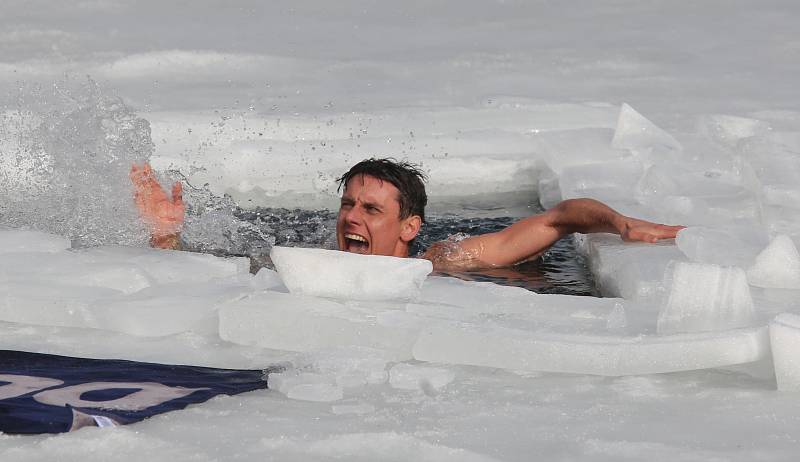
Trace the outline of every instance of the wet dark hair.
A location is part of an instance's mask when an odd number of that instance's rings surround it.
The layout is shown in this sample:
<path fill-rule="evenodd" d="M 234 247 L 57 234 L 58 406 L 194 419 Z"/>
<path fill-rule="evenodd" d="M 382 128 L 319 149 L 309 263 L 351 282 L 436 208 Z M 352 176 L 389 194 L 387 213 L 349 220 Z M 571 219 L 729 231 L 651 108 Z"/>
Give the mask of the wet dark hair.
<path fill-rule="evenodd" d="M 383 181 L 387 181 L 396 187 L 399 191 L 400 219 L 404 219 L 417 214 L 425 223 L 425 207 L 427 203 L 427 195 L 425 189 L 424 182 L 427 178 L 419 167 L 411 163 L 390 158 L 370 158 L 357 163 L 347 172 L 337 179 L 339 185 L 337 191 L 341 191 L 343 187 L 346 188 L 348 182 L 353 178 L 360 175 L 367 175 Z"/>

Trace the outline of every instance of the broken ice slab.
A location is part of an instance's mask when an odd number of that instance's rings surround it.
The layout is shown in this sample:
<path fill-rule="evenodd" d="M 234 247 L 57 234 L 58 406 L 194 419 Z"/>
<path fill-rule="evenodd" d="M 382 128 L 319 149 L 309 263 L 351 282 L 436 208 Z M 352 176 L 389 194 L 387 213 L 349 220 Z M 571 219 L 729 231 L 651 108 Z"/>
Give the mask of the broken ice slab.
<path fill-rule="evenodd" d="M 767 122 L 755 119 L 729 115 L 719 114 L 708 114 L 697 117 L 696 125 L 698 132 L 704 135 L 714 141 L 732 148 L 736 146 L 740 140 L 757 136 L 762 136 L 768 134 L 771 128 Z"/>
<path fill-rule="evenodd" d="M 489 319 L 491 315 L 502 316 L 512 314 L 519 317 L 525 317 L 547 323 L 559 321 L 572 326 L 585 322 L 601 325 L 605 325 L 608 316 L 623 299 L 547 294 L 539 294 L 519 287 L 503 286 L 487 282 L 463 281 L 459 279 L 447 277 L 430 277 L 417 301 L 406 305 L 405 311 L 427 318 L 453 320 Z"/>
<path fill-rule="evenodd" d="M 0 229 L 0 254 L 12 253 L 47 252 L 45 253 L 59 252 L 70 248 L 71 246 L 69 239 L 56 235 L 37 231 L 12 229 Z"/>
<path fill-rule="evenodd" d="M 624 160 L 614 162 L 585 164 L 565 168 L 558 180 L 561 199 L 568 199 L 588 197 L 607 203 L 612 202 L 633 202 L 635 193 L 635 187 L 638 180 L 644 173 L 644 169 L 640 161 L 634 160 Z"/>
<path fill-rule="evenodd" d="M 418 334 L 421 324 L 414 327 L 398 327 L 394 322 L 387 325 L 382 324 L 379 310 L 372 311 L 355 308 L 330 300 L 320 298 L 266 291 L 241 300 L 222 305 L 219 310 L 219 334 L 224 340 L 245 345 L 255 345 L 267 348 L 300 352 L 355 345 L 387 351 L 387 358 L 397 361 L 411 359 L 411 348 Z"/>
<path fill-rule="evenodd" d="M 237 299 L 253 291 L 247 279 L 216 279 L 215 284 L 199 283 L 165 284 L 148 288 L 129 296 L 101 300 L 91 303 L 87 310 L 93 321 L 93 327 L 146 337 L 163 336 L 189 331 L 205 334 L 218 334 L 218 318 L 215 307 L 219 304 Z"/>
<path fill-rule="evenodd" d="M 687 226 L 707 226 L 711 227 L 728 226 L 747 226 L 760 227 L 762 210 L 760 201 L 755 193 L 742 189 L 734 193 L 727 195 L 700 197 L 680 194 L 673 195 L 653 196 L 644 202 L 654 210 L 657 221 L 665 223 L 675 223 Z"/>
<path fill-rule="evenodd" d="M 800 315 L 789 313 L 781 313 L 769 324 L 769 332 L 776 380 L 778 389 L 782 391 L 800 391 Z"/>
<path fill-rule="evenodd" d="M 695 262 L 747 268 L 752 264 L 757 254 L 766 245 L 767 237 L 764 231 L 754 227 L 704 227 L 695 226 L 685 228 L 679 232 L 675 240 L 676 245 L 686 257 Z"/>
<path fill-rule="evenodd" d="M 270 256 L 282 280 L 291 293 L 348 300 L 410 300 L 417 296 L 426 277 L 432 270 L 432 262 L 422 259 L 402 258 L 374 255 L 360 255 L 347 252 L 319 249 L 279 247 L 275 245 L 270 252 Z"/>
<path fill-rule="evenodd" d="M 95 264 L 103 262 L 114 264 L 126 263 L 135 265 L 145 271 L 151 279 L 153 284 L 184 282 L 204 282 L 219 278 L 225 278 L 241 275 L 249 275 L 250 259 L 243 257 L 229 257 L 223 258 L 212 255 L 191 252 L 157 249 L 149 249 L 119 246 L 104 246 L 77 251 L 80 259 L 88 264 Z"/>
<path fill-rule="evenodd" d="M 744 270 L 737 267 L 724 267 L 717 265 L 683 262 L 675 262 L 668 273 L 665 284 L 668 292 L 658 316 L 657 330 L 659 334 L 690 332 L 718 331 L 751 326 L 755 321 L 755 310 Z"/>
<path fill-rule="evenodd" d="M 15 254 L 14 258 L 0 259 L 0 280 L 40 281 L 44 284 L 55 282 L 67 285 L 103 287 L 130 294 L 154 285 L 182 282 L 206 282 L 214 279 L 249 275 L 249 260 L 245 258 L 222 258 L 211 255 L 186 252 L 117 246 L 99 247 L 50 253 L 33 252 Z"/>
<path fill-rule="evenodd" d="M 571 167 L 602 162 L 613 162 L 633 158 L 632 154 L 626 149 L 615 148 L 610 145 L 615 131 L 608 128 L 584 128 L 580 129 L 551 131 L 542 131 L 531 135 L 530 140 L 533 144 L 533 151 L 540 155 L 549 168 L 560 177 L 564 170 Z"/>
<path fill-rule="evenodd" d="M 755 258 L 755 262 L 747 271 L 747 279 L 751 285 L 768 288 L 800 289 L 800 254 L 791 238 L 785 235 L 781 235 L 773 239 L 767 247 Z"/>
<path fill-rule="evenodd" d="M 682 146 L 675 138 L 639 113 L 627 104 L 623 103 L 620 110 L 616 128 L 612 142 L 613 147 L 619 149 L 628 149 L 642 156 L 647 156 L 656 153 L 680 151 Z"/>
<path fill-rule="evenodd" d="M 291 399 L 306 401 L 323 402 L 337 401 L 343 398 L 343 388 L 332 382 L 330 377 L 325 375 L 294 370 L 289 370 L 283 372 L 270 374 L 268 379 L 270 388 L 278 391 Z"/>
<path fill-rule="evenodd" d="M 653 299 L 662 296 L 664 276 L 667 267 L 671 261 L 686 259 L 677 247 L 670 242 L 661 242 L 657 244 L 631 243 L 624 243 L 619 237 L 608 234 L 593 234 L 578 237 L 576 241 L 581 251 L 589 257 L 590 265 L 596 284 L 604 296 L 621 297 L 630 300 Z"/>
<path fill-rule="evenodd" d="M 13 281 L 0 283 L 0 320 L 21 323 L 51 326 L 80 327 L 101 329 L 148 337 L 168 335 L 186 331 L 217 333 L 216 304 L 240 297 L 253 290 L 246 280 L 230 279 L 224 282 L 219 279 L 215 285 L 201 284 L 168 284 L 151 287 L 130 295 L 109 288 L 67 284 L 61 282 Z"/>
<path fill-rule="evenodd" d="M 150 286 L 152 279 L 144 269 L 123 259 L 109 260 L 83 259 L 83 252 L 69 251 L 53 253 L 45 253 L 39 252 L 14 254 L 14 258 L 0 259 L 0 280 L 15 281 L 22 281 L 30 283 L 38 283 L 42 285 L 59 284 L 74 286 L 99 287 L 111 289 L 129 294 Z"/>
<path fill-rule="evenodd" d="M 439 324 L 424 329 L 414 347 L 414 358 L 423 361 L 502 368 L 514 370 L 588 374 L 611 376 L 633 375 L 702 369 L 753 362 L 765 357 L 769 350 L 768 328 L 763 327 L 704 333 L 637 336 L 573 335 L 534 332 L 506 327 L 473 325 Z"/>
<path fill-rule="evenodd" d="M 83 327 L 95 327 L 96 323 L 89 307 L 94 301 L 112 299 L 121 293 L 107 288 L 69 285 L 56 282 L 47 284 L 35 281 L 12 281 L 0 283 L 0 321 L 50 326 Z"/>

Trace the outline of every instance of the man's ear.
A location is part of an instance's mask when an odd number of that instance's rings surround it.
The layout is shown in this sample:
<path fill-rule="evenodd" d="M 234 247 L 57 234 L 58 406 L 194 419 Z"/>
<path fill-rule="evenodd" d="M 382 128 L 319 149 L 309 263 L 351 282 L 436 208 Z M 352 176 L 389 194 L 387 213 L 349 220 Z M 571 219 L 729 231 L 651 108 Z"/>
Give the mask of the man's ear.
<path fill-rule="evenodd" d="M 421 217 L 417 215 L 413 215 L 405 219 L 401 225 L 401 231 L 400 238 L 405 242 L 409 242 L 415 238 L 419 232 L 421 227 L 422 223 Z"/>

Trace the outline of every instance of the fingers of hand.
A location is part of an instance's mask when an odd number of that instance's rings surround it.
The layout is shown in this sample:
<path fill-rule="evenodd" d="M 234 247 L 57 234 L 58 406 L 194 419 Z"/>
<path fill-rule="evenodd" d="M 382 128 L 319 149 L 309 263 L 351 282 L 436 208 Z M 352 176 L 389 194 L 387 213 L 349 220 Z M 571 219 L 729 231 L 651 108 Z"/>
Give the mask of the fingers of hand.
<path fill-rule="evenodd" d="M 172 188 L 172 200 L 173 204 L 182 208 L 184 206 L 182 194 L 182 185 L 180 181 L 176 181 Z"/>

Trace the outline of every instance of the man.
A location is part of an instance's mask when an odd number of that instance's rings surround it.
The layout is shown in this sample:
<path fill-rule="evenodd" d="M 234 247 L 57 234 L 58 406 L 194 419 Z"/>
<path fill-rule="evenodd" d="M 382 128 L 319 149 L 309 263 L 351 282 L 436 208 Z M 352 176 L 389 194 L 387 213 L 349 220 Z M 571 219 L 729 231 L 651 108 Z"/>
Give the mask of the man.
<path fill-rule="evenodd" d="M 444 241 L 433 244 L 422 257 L 431 261 L 436 271 L 470 270 L 511 266 L 538 257 L 563 236 L 576 232 L 584 233 L 607 232 L 620 235 L 624 240 L 650 242 L 675 237 L 681 226 L 667 226 L 623 216 L 600 202 L 590 199 L 565 200 L 544 213 L 523 219 L 500 231 L 471 237 L 458 241 Z M 427 201 L 424 185 L 425 175 L 412 164 L 386 159 L 367 159 L 355 165 L 339 179 L 342 194 L 336 229 L 338 249 L 354 253 L 408 257 L 409 248 L 424 222 L 424 211 Z M 142 216 L 152 229 L 151 245 L 163 248 L 177 248 L 185 209 L 182 199 L 180 183 L 175 183 L 170 200 L 159 184 L 148 164 L 141 167 L 133 166 L 131 176 L 135 189 L 135 200 Z"/>

